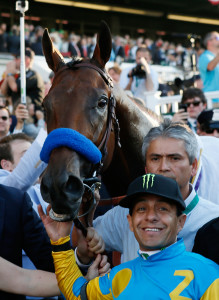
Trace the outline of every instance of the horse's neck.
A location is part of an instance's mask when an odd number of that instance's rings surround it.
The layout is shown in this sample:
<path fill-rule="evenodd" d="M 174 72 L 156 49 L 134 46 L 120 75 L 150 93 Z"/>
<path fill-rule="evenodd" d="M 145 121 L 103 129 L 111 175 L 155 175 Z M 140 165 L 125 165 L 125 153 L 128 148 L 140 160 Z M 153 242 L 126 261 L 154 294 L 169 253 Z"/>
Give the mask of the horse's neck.
<path fill-rule="evenodd" d="M 131 139 L 133 139 L 137 142 L 136 146 L 142 146 L 143 139 L 151 128 L 159 125 L 159 118 L 152 115 L 154 114 L 149 112 L 142 106 L 138 105 L 127 96 L 123 90 L 117 86 L 114 87 L 113 93 L 116 99 L 116 115 L 119 121 L 121 132 L 121 136 L 124 135 L 127 137 L 127 134 Z"/>

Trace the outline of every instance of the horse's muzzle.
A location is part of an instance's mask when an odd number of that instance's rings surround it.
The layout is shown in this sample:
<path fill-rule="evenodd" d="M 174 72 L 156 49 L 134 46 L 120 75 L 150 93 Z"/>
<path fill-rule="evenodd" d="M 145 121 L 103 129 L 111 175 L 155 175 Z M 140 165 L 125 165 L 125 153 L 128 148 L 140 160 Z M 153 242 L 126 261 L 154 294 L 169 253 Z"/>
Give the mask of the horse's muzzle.
<path fill-rule="evenodd" d="M 83 182 L 77 177 L 73 175 L 64 176 L 58 180 L 52 180 L 50 175 L 46 173 L 43 178 L 41 184 L 41 192 L 43 199 L 47 202 L 51 204 L 52 208 L 50 215 L 51 218 L 57 221 L 62 221 L 73 220 L 77 216 L 81 202 L 84 190 Z"/>

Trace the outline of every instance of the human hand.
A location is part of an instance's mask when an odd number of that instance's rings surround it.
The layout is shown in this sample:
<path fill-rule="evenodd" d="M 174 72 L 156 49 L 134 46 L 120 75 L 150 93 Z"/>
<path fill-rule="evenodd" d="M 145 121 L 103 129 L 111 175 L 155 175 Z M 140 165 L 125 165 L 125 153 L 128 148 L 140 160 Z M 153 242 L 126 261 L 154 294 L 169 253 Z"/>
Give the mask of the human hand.
<path fill-rule="evenodd" d="M 86 276 L 84 277 L 89 281 L 99 276 L 102 276 L 110 272 L 111 269 L 110 266 L 109 262 L 107 261 L 107 257 L 106 255 L 102 255 L 98 254 L 96 258 L 92 264 L 89 268 Z"/>
<path fill-rule="evenodd" d="M 49 215 L 49 212 L 51 208 L 51 205 L 48 205 L 47 210 L 47 215 L 45 214 L 44 213 L 41 205 L 38 205 L 38 211 L 41 219 L 43 223 L 48 235 L 50 239 L 54 242 L 58 241 L 61 238 L 70 235 L 71 228 L 73 223 L 72 221 L 64 222 L 60 222 L 52 220 Z"/>
<path fill-rule="evenodd" d="M 171 121 L 174 122 L 182 122 L 180 121 L 184 122 L 188 120 L 187 119 L 189 118 L 189 113 L 184 111 L 184 109 L 178 109 L 180 110 L 176 113 L 174 115 Z"/>
<path fill-rule="evenodd" d="M 149 65 L 147 61 L 144 57 L 141 57 L 140 59 L 140 63 L 144 66 L 145 70 L 147 73 L 150 72 Z"/>
<path fill-rule="evenodd" d="M 16 74 L 18 70 L 17 71 L 16 64 L 15 60 L 14 60 L 12 61 L 8 63 L 7 62 L 6 69 L 6 74 L 11 73 Z"/>
<path fill-rule="evenodd" d="M 29 114 L 27 109 L 26 106 L 26 105 L 20 103 L 16 108 L 15 113 L 17 120 L 18 123 L 22 123 L 23 125 L 24 120 L 29 118 Z"/>
<path fill-rule="evenodd" d="M 77 240 L 78 244 L 77 249 L 77 256 L 81 263 L 85 264 L 89 264 L 91 260 L 95 257 L 95 255 L 102 253 L 105 249 L 105 244 L 103 240 L 95 230 L 94 228 L 88 226 L 87 231 L 87 235 L 85 238 L 81 230 L 77 229 L 76 228 L 77 234 Z"/>
<path fill-rule="evenodd" d="M 44 119 L 44 113 L 42 111 L 38 110 L 37 109 L 35 113 L 37 120 Z"/>

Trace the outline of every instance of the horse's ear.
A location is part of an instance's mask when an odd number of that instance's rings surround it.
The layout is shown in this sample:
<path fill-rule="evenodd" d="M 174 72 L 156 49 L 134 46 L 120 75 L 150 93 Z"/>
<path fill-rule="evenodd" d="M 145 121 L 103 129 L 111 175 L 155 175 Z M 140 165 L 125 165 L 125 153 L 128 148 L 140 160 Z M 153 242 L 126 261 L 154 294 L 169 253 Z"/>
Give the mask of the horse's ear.
<path fill-rule="evenodd" d="M 55 72 L 64 64 L 65 64 L 64 59 L 60 52 L 55 48 L 49 34 L 47 27 L 44 31 L 42 41 L 43 52 L 46 59 L 47 65 L 48 63 L 49 68 Z"/>
<path fill-rule="evenodd" d="M 112 39 L 110 30 L 107 24 L 103 21 L 101 21 L 99 33 L 97 35 L 97 42 L 92 59 L 95 59 L 104 69 L 105 65 L 110 58 L 112 47 Z"/>

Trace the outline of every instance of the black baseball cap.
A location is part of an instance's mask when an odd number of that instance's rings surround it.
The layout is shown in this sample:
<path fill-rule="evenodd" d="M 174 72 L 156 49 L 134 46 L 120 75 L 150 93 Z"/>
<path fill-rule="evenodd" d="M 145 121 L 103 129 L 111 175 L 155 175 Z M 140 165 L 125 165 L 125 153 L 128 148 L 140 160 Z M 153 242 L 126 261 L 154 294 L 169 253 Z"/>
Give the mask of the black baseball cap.
<path fill-rule="evenodd" d="M 199 115 L 197 119 L 198 123 L 201 125 L 203 130 L 212 129 L 214 129 L 219 128 L 219 109 L 206 109 L 208 110 L 203 110 Z"/>
<path fill-rule="evenodd" d="M 126 208 L 131 208 L 133 205 L 133 201 L 138 199 L 138 197 L 147 194 L 151 194 L 159 196 L 164 197 L 167 201 L 170 200 L 176 204 L 183 211 L 185 210 L 186 206 L 181 194 L 179 187 L 177 183 L 174 179 L 166 177 L 161 175 L 148 173 L 150 174 L 143 175 L 135 179 L 129 186 L 127 192 L 127 196 L 120 201 L 119 205 Z"/>

